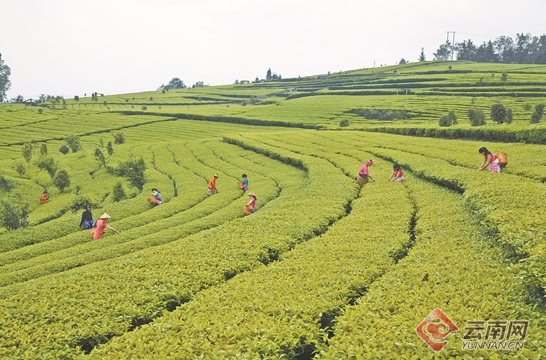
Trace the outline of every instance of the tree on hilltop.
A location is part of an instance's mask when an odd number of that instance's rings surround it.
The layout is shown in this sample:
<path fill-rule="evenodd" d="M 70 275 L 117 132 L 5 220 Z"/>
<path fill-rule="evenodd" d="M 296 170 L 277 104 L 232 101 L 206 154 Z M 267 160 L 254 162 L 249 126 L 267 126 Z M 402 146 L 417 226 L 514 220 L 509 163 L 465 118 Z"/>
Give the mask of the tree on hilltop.
<path fill-rule="evenodd" d="M 170 88 L 168 89 L 182 89 L 187 87 L 184 83 L 180 78 L 174 78 L 172 79 L 171 79 L 167 86 Z"/>
<path fill-rule="evenodd" d="M 158 91 L 160 91 L 164 92 L 173 89 L 181 89 L 188 88 L 180 78 L 172 78 L 167 85 L 162 84 L 158 89 Z"/>
<path fill-rule="evenodd" d="M 420 55 L 418 60 L 421 62 L 426 60 L 426 58 L 424 52 L 424 48 L 422 48 L 421 51 Z"/>
<path fill-rule="evenodd" d="M 448 60 L 450 50 L 457 53 L 457 60 L 464 60 L 491 63 L 517 63 L 522 64 L 526 63 L 537 64 L 546 64 L 546 34 L 539 36 L 533 36 L 528 33 L 518 33 L 514 39 L 508 36 L 501 36 L 494 40 L 484 41 L 481 45 L 477 46 L 469 39 L 458 43 L 450 44 L 448 41 L 440 47 L 435 55 L 437 60 Z"/>
<path fill-rule="evenodd" d="M 457 51 L 457 60 L 472 60 L 476 55 L 477 49 L 472 40 L 468 40 L 467 42 L 466 40 L 461 43 L 457 43 L 455 46 L 455 50 Z"/>
<path fill-rule="evenodd" d="M 11 75 L 11 70 L 8 66 L 4 64 L 1 53 L 0 54 L 0 102 L 3 102 L 6 95 L 6 91 L 10 89 L 11 83 L 9 79 L 10 73 Z"/>
<path fill-rule="evenodd" d="M 270 67 L 266 73 L 266 80 L 269 81 L 274 80 L 278 80 L 282 79 L 282 76 L 272 72 Z"/>
<path fill-rule="evenodd" d="M 440 45 L 440 46 L 435 53 L 433 53 L 435 60 L 448 60 L 451 58 L 452 52 L 452 48 L 451 44 L 449 40 L 447 40 L 444 44 Z"/>

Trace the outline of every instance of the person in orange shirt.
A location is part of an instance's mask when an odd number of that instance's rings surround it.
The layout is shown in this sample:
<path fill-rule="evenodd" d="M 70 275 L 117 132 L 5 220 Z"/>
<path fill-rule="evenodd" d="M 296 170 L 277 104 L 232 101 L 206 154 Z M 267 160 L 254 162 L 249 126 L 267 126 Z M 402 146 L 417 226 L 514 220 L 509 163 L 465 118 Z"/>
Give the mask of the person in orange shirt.
<path fill-rule="evenodd" d="M 207 187 L 207 195 L 212 195 L 216 193 L 218 193 L 218 191 L 216 187 L 216 179 L 218 178 L 218 174 L 214 174 L 214 175 L 209 181 Z"/>
<path fill-rule="evenodd" d="M 43 193 L 39 200 L 40 204 L 44 204 L 49 200 L 48 197 L 47 191 L 43 191 Z"/>

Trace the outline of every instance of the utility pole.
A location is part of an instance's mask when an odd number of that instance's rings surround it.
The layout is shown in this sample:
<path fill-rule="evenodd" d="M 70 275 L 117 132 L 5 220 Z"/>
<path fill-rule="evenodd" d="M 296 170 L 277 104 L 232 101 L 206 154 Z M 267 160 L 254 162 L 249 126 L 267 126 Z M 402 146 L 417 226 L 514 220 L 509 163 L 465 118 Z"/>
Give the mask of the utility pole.
<path fill-rule="evenodd" d="M 451 46 L 451 60 L 453 61 L 454 52 L 455 36 L 456 31 L 446 31 L 447 35 L 446 42 L 450 41 L 449 40 L 449 34 L 452 33 L 453 35 Z"/>

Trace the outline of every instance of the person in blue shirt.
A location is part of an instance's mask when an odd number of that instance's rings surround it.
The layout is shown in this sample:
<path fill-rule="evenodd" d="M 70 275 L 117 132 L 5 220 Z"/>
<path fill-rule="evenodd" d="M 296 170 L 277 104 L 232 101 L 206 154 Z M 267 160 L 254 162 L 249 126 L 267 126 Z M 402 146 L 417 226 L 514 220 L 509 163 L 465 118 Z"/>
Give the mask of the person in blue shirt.
<path fill-rule="evenodd" d="M 152 195 L 155 199 L 155 205 L 161 205 L 162 203 L 162 199 L 161 194 L 157 188 L 152 188 Z"/>
<path fill-rule="evenodd" d="M 247 191 L 248 189 L 248 181 L 247 174 L 242 174 L 242 178 L 243 178 L 242 182 L 239 182 L 239 188 L 243 190 L 243 192 Z"/>

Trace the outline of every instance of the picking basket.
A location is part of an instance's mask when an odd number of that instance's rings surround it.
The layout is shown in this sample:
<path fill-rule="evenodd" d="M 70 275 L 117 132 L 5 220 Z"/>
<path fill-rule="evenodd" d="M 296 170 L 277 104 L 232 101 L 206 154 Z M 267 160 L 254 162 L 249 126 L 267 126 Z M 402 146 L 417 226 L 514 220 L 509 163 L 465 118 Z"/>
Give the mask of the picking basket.
<path fill-rule="evenodd" d="M 494 156 L 498 159 L 500 167 L 503 168 L 507 165 L 507 154 L 503 152 L 499 153 L 498 153 Z"/>
<path fill-rule="evenodd" d="M 363 177 L 359 175 L 356 180 L 356 183 L 362 186 L 363 185 L 367 183 L 368 183 L 369 179 L 368 177 Z"/>

